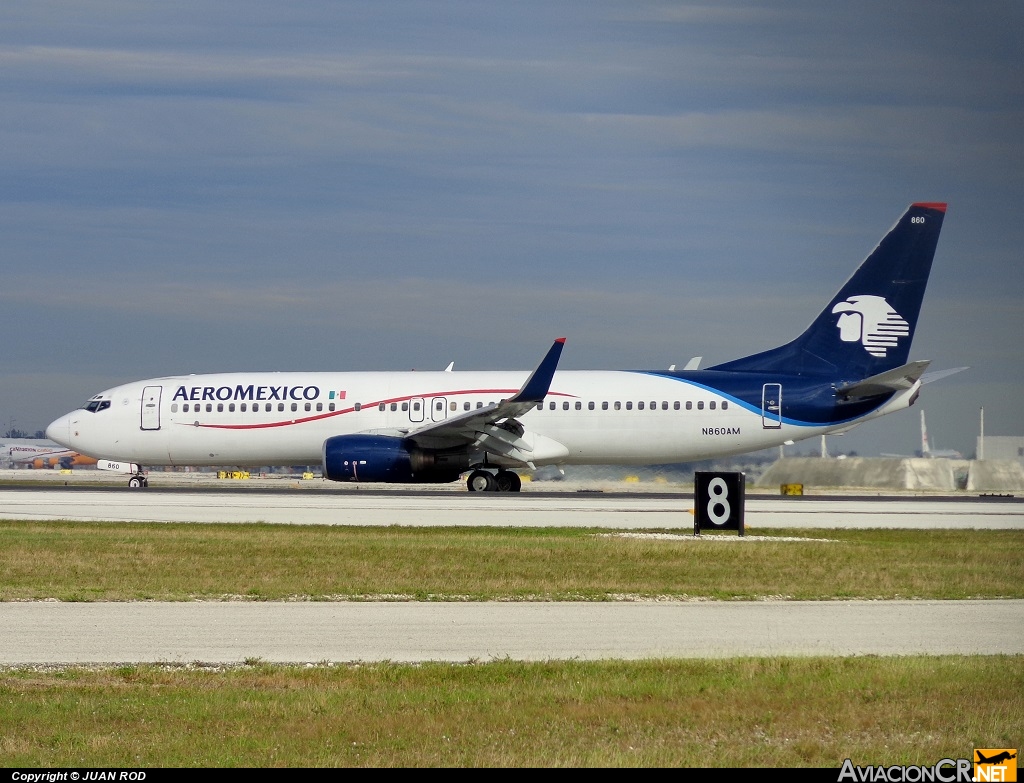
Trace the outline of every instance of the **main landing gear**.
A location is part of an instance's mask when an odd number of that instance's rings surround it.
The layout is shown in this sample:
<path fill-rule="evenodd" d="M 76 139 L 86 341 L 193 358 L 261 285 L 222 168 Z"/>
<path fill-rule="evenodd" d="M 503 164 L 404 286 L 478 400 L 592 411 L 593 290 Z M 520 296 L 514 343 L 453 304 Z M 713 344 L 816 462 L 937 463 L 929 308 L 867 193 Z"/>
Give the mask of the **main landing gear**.
<path fill-rule="evenodd" d="M 512 471 L 500 470 L 495 474 L 485 470 L 477 469 L 472 472 L 467 480 L 467 487 L 470 492 L 486 491 L 491 492 L 521 492 L 521 480 L 518 474 Z"/>
<path fill-rule="evenodd" d="M 144 488 L 148 487 L 148 478 L 141 473 L 139 473 L 131 476 L 128 482 L 129 488 L 133 489 Z"/>

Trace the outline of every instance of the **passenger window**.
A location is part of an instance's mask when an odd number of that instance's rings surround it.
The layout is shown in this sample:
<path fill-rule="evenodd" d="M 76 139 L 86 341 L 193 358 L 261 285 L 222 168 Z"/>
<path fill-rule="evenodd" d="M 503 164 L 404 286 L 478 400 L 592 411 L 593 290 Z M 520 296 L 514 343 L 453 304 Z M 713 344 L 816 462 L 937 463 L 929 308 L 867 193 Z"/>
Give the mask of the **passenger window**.
<path fill-rule="evenodd" d="M 692 410 L 692 401 L 686 401 L 686 405 L 685 406 L 686 410 Z"/>
<path fill-rule="evenodd" d="M 711 410 L 715 410 L 716 408 L 716 401 L 710 401 L 709 404 L 709 409 Z"/>
<path fill-rule="evenodd" d="M 457 411 L 457 402 L 453 401 L 450 404 L 450 411 L 454 412 Z"/>
<path fill-rule="evenodd" d="M 285 409 L 285 404 L 283 403 L 279 403 L 278 406 L 278 411 L 282 413 Z"/>
<path fill-rule="evenodd" d="M 582 409 L 582 405 L 581 401 L 576 401 L 575 404 L 575 408 L 576 410 L 580 410 Z"/>
<path fill-rule="evenodd" d="M 379 412 L 384 412 L 386 409 L 386 404 L 382 402 L 383 403 L 379 403 L 378 408 Z"/>
<path fill-rule="evenodd" d="M 697 409 L 699 410 L 703 410 L 704 408 L 704 401 L 698 401 L 697 404 Z"/>
<path fill-rule="evenodd" d="M 645 404 L 643 401 L 639 401 L 637 405 L 637 409 L 640 410 L 644 410 L 645 406 Z"/>
<path fill-rule="evenodd" d="M 308 412 L 309 411 L 311 411 L 311 403 L 307 402 L 304 405 L 304 410 Z"/>
<path fill-rule="evenodd" d="M 668 401 L 663 401 L 662 404 L 662 410 L 668 410 L 669 406 Z M 678 402 L 677 404 L 677 409 L 678 407 Z"/>
<path fill-rule="evenodd" d="M 413 403 L 413 411 L 415 412 L 419 412 L 421 408 L 421 403 L 417 401 L 417 402 Z M 357 409 L 358 411 L 358 406 Z"/>
<path fill-rule="evenodd" d="M 729 405 L 728 401 L 723 401 L 721 405 L 721 408 L 723 411 L 728 410 Z"/>
<path fill-rule="evenodd" d="M 464 404 L 463 408 L 466 412 L 467 411 L 471 410 L 471 404 L 469 401 L 465 401 Z"/>
<path fill-rule="evenodd" d="M 650 404 L 650 409 L 652 410 L 656 410 L 657 408 L 657 402 L 653 400 Z"/>
<path fill-rule="evenodd" d="M 588 404 L 588 410 L 592 410 L 591 411 L 595 409 L 595 402 L 593 401 L 589 401 Z"/>
<path fill-rule="evenodd" d="M 673 409 L 678 411 L 679 409 L 680 411 L 680 401 L 674 401 L 673 405 Z"/>
<path fill-rule="evenodd" d="M 562 406 L 563 410 L 568 410 L 570 409 L 570 405 L 568 401 L 563 401 L 563 405 Z"/>
<path fill-rule="evenodd" d="M 627 411 L 628 410 L 632 410 L 633 405 L 632 401 L 627 401 L 625 406 Z"/>
<path fill-rule="evenodd" d="M 361 410 L 361 403 L 355 402 L 353 408 L 354 406 L 354 411 L 358 412 L 359 411 Z"/>
<path fill-rule="evenodd" d="M 217 406 L 217 411 L 219 412 L 223 412 L 224 408 L 223 403 L 218 403 Z"/>
<path fill-rule="evenodd" d="M 483 402 L 479 401 L 477 401 L 475 406 L 478 410 L 479 409 L 483 407 Z"/>
<path fill-rule="evenodd" d="M 292 402 L 294 403 L 291 403 L 291 411 L 294 412 L 298 410 L 298 406 L 297 403 Z"/>
<path fill-rule="evenodd" d="M 173 403 L 170 408 L 170 409 L 172 413 L 176 413 L 178 410 L 178 405 L 175 403 Z"/>
<path fill-rule="evenodd" d="M 556 402 L 552 401 L 549 404 L 549 410 L 556 410 Z"/>
<path fill-rule="evenodd" d="M 390 405 L 390 410 L 393 412 L 397 411 L 398 407 L 397 403 L 393 402 Z"/>
<path fill-rule="evenodd" d="M 602 410 L 608 410 L 609 406 L 608 402 L 603 400 L 602 405 Z"/>
<path fill-rule="evenodd" d="M 543 410 L 544 408 L 544 404 L 543 402 L 539 402 L 537 405 L 537 410 Z"/>
<path fill-rule="evenodd" d="M 316 405 L 316 411 L 318 412 L 322 412 L 323 408 L 323 406 L 322 402 L 317 402 Z"/>
<path fill-rule="evenodd" d="M 240 404 L 240 411 L 244 413 L 245 412 L 247 411 L 247 404 L 243 402 L 243 403 Z"/>
<path fill-rule="evenodd" d="M 212 405 L 211 403 L 207 403 L 206 406 L 206 412 L 212 412 Z"/>
<path fill-rule="evenodd" d="M 401 410 L 404 412 L 408 411 L 408 403 L 406 402 L 402 402 L 401 405 Z"/>
<path fill-rule="evenodd" d="M 614 406 L 615 411 L 621 410 L 621 402 L 619 401 L 615 401 Z"/>
<path fill-rule="evenodd" d="M 234 412 L 235 410 L 235 405 L 234 403 L 230 403 L 229 406 L 229 412 Z"/>
<path fill-rule="evenodd" d="M 328 404 L 328 410 L 331 412 L 335 411 L 336 407 L 334 402 L 332 402 Z"/>

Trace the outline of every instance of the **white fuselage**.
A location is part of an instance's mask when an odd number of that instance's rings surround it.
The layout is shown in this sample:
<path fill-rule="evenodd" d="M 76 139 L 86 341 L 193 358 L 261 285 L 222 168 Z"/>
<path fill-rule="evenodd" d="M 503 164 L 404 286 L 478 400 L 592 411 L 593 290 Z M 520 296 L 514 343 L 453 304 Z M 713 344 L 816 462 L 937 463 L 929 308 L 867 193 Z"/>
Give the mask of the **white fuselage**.
<path fill-rule="evenodd" d="M 165 377 L 118 386 L 93 397 L 87 406 L 55 420 L 46 435 L 71 449 L 94 457 L 153 465 L 318 465 L 324 440 L 337 435 L 372 433 L 401 436 L 421 426 L 516 395 L 528 372 L 474 372 L 278 373 L 236 373 Z M 768 415 L 758 406 L 684 380 L 643 373 L 615 371 L 557 371 L 545 399 L 518 419 L 527 431 L 558 447 L 537 449 L 533 464 L 665 464 L 746 452 L 851 427 L 851 423 L 824 425 L 797 424 Z M 864 418 L 872 418 L 908 404 L 909 394 L 900 394 Z"/>

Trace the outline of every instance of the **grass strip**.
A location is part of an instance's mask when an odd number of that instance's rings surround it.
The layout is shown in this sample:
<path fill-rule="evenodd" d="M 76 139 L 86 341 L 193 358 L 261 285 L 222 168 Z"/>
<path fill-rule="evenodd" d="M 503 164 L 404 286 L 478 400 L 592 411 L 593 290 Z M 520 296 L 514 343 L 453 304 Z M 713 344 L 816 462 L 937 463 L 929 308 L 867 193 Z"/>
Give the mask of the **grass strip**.
<path fill-rule="evenodd" d="M 475 664 L 273 666 L 260 664 L 222 669 L 151 665 L 110 668 L 12 669 L 0 671 L 0 767 L 260 767 L 385 766 L 560 767 L 801 766 L 838 768 L 848 756 L 858 765 L 931 765 L 943 758 L 969 758 L 974 747 L 1019 747 L 1024 728 L 1024 657 L 784 658 L 521 663 L 506 661 Z"/>
<path fill-rule="evenodd" d="M 0 521 L 0 600 L 126 601 L 242 598 L 256 600 L 614 600 L 624 597 L 739 599 L 778 597 L 803 600 L 920 598 L 945 599 L 1024 597 L 1024 532 L 999 530 L 783 530 L 747 531 L 774 540 L 696 541 L 685 534 L 673 539 L 611 536 L 605 529 L 551 528 L 450 528 L 290 526 L 262 524 L 159 524 Z"/>

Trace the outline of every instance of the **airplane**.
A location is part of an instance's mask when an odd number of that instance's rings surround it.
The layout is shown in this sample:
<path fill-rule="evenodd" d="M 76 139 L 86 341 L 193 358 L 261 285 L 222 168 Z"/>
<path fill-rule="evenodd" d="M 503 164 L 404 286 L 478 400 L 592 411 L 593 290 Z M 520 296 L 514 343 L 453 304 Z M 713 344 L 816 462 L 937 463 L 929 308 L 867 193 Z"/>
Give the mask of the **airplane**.
<path fill-rule="evenodd" d="M 506 371 L 233 373 L 160 377 L 117 386 L 92 396 L 85 405 L 53 421 L 46 436 L 71 449 L 99 458 L 98 467 L 130 474 L 129 487 L 147 486 L 143 465 L 242 466 L 321 464 L 323 478 L 339 482 L 449 483 L 466 474 L 469 491 L 521 491 L 521 479 L 516 470 L 579 464 L 669 464 L 749 452 L 813 437 L 844 432 L 861 423 L 910 407 L 917 400 L 929 361 L 907 361 L 947 204 L 913 203 L 803 333 L 784 345 L 703 369 L 697 356 L 684 370 L 556 371 L 566 338 L 557 338 L 532 373 Z"/>
<path fill-rule="evenodd" d="M 76 466 L 97 464 L 97 460 L 67 449 L 54 442 L 38 439 L 16 439 L 0 444 L 0 453 L 12 467 L 71 469 Z"/>
<path fill-rule="evenodd" d="M 925 411 L 921 409 L 920 416 L 921 423 L 922 453 L 922 457 L 933 459 L 943 458 L 960 459 L 964 458 L 959 451 L 948 449 L 932 449 L 929 441 L 925 419 Z"/>
<path fill-rule="evenodd" d="M 98 459 L 79 454 L 76 452 L 69 452 L 60 456 L 48 455 L 31 460 L 26 466 L 36 469 L 53 469 L 70 470 L 76 467 L 97 465 Z"/>
<path fill-rule="evenodd" d="M 1003 751 L 990 758 L 986 758 L 980 751 L 976 751 L 976 755 L 978 756 L 976 763 L 993 764 L 998 764 L 1001 762 L 1014 759 L 1017 755 L 1015 752 Z"/>

